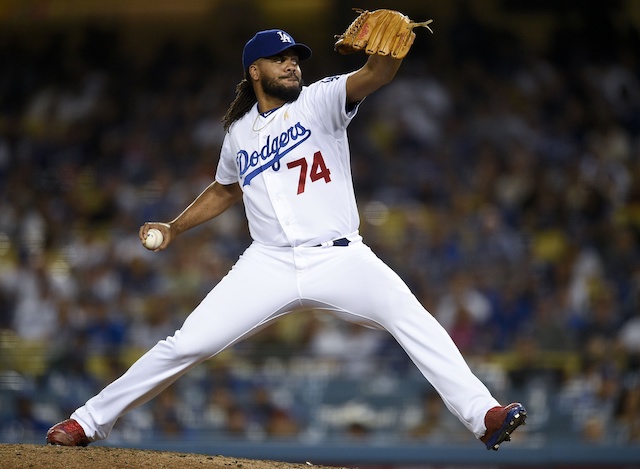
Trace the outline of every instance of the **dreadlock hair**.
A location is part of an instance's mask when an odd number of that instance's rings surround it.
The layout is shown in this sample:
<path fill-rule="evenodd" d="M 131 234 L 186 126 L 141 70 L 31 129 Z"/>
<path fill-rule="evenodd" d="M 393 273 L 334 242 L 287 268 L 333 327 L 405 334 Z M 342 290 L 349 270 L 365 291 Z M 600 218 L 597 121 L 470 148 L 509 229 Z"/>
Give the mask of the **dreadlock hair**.
<path fill-rule="evenodd" d="M 250 110 L 253 105 L 258 101 L 251 83 L 244 77 L 236 86 L 236 95 L 222 120 L 225 133 L 235 121 L 239 119 Z"/>

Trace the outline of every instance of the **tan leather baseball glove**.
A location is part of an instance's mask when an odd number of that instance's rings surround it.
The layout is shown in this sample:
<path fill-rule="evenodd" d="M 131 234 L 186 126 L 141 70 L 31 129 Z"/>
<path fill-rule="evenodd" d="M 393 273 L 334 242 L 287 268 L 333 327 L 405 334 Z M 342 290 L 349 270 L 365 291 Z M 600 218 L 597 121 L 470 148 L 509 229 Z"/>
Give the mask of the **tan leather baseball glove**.
<path fill-rule="evenodd" d="M 342 54 L 349 54 L 364 50 L 367 55 L 389 55 L 400 60 L 405 57 L 412 45 L 416 37 L 413 29 L 417 27 L 424 27 L 433 33 L 429 25 L 433 20 L 417 23 L 412 21 L 405 15 L 395 10 L 381 9 L 372 11 L 357 9 L 353 9 L 360 14 L 351 24 L 342 35 L 336 36 L 335 50 Z"/>

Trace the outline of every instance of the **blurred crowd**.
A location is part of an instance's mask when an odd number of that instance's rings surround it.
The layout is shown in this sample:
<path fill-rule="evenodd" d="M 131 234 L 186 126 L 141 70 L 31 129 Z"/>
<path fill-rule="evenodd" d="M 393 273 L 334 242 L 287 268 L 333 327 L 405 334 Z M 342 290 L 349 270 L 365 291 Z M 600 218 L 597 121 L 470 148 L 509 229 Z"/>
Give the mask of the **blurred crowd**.
<path fill-rule="evenodd" d="M 354 176 L 365 241 L 404 278 L 424 305 L 446 327 L 474 370 L 500 398 L 525 402 L 531 413 L 528 438 L 546 434 L 557 412 L 569 423 L 563 437 L 596 444 L 637 444 L 640 440 L 640 48 L 639 31 L 614 29 L 603 20 L 596 31 L 586 23 L 563 36 L 561 23 L 549 50 L 542 54 L 464 13 L 448 29 L 447 54 L 421 49 L 409 55 L 395 81 L 365 101 L 350 129 Z M 165 252 L 151 254 L 140 245 L 137 228 L 146 221 L 170 221 L 212 181 L 223 136 L 220 120 L 233 96 L 238 67 L 217 67 L 220 58 L 201 45 L 185 48 L 168 41 L 144 67 L 130 62 L 115 47 L 117 33 L 89 28 L 80 44 L 71 44 L 64 35 L 53 35 L 44 47 L 32 48 L 13 37 L 0 37 L 0 364 L 0 440 L 17 441 L 37 437 L 123 372 L 136 356 L 175 331 L 198 302 L 222 278 L 250 241 L 241 205 L 182 236 Z M 114 430 L 114 440 L 143 438 L 153 432 L 169 436 L 208 430 L 221 437 L 321 439 L 339 435 L 359 440 L 376 437 L 469 442 L 471 437 L 449 414 L 391 337 L 309 311 L 291 316 L 198 368 L 146 406 L 125 417 Z M 331 402 L 328 396 L 338 382 L 352 393 Z M 321 67 L 331 75 L 337 66 L 331 62 Z M 351 379 L 370 384 L 359 389 Z M 390 398 L 377 406 L 375 396 Z"/>

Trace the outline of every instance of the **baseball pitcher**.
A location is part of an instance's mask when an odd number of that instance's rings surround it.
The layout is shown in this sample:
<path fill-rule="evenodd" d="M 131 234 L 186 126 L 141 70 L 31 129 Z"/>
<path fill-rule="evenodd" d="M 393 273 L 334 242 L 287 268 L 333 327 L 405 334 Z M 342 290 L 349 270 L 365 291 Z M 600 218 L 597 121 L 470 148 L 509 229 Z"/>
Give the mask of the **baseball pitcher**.
<path fill-rule="evenodd" d="M 450 336 L 420 303 L 397 274 L 381 261 L 363 241 L 359 233 L 359 217 L 353 188 L 347 128 L 367 96 L 392 81 L 415 38 L 414 27 L 428 27 L 430 21 L 416 24 L 395 10 L 362 11 L 334 46 L 342 54 L 364 51 L 368 58 L 363 67 L 348 74 L 328 77 L 307 86 L 302 81 L 301 62 L 311 57 L 311 49 L 278 28 L 259 32 L 245 44 L 242 57 L 245 78 L 237 85 L 236 97 L 222 121 L 226 132 L 214 181 L 175 219 L 169 223 L 147 222 L 139 230 L 142 243 L 150 229 L 160 230 L 162 242 L 154 251 L 166 249 L 179 234 L 217 216 L 242 199 L 253 241 L 229 272 L 198 305 L 175 334 L 157 343 L 120 377 L 46 434 L 48 444 L 78 446 L 106 438 L 119 417 L 157 395 L 195 366 L 248 337 L 283 316 L 301 310 L 322 310 L 349 321 L 388 331 L 397 340 L 427 380 L 432 384 L 450 411 L 488 448 L 496 450 L 526 418 L 526 409 L 518 402 L 502 407 L 469 368 Z"/>

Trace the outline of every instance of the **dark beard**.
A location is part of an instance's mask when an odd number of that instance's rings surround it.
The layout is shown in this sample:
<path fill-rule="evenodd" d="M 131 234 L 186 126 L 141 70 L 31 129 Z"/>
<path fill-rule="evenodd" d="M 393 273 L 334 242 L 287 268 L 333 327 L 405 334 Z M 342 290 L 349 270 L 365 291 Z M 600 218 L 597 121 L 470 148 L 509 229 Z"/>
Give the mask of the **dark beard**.
<path fill-rule="evenodd" d="M 275 79 L 270 80 L 266 80 L 262 82 L 262 87 L 265 94 L 288 103 L 295 101 L 299 97 L 302 87 L 302 80 L 300 80 L 298 86 L 293 87 L 282 85 Z"/>

